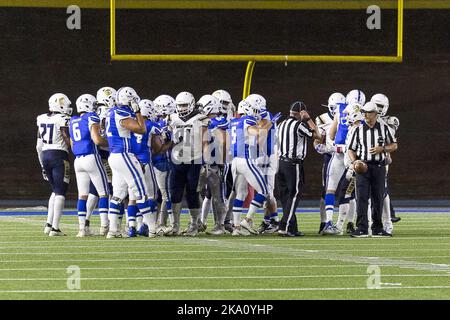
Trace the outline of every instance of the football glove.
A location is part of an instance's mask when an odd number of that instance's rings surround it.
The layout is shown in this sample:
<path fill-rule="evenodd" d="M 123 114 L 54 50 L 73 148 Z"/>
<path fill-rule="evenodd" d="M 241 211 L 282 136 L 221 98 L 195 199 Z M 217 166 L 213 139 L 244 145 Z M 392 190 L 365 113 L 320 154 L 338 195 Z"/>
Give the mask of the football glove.
<path fill-rule="evenodd" d="M 135 100 L 133 100 L 130 102 L 130 106 L 134 113 L 136 113 L 140 112 L 140 110 L 139 103 Z"/>
<path fill-rule="evenodd" d="M 42 168 L 42 176 L 45 181 L 49 181 L 48 177 L 44 168 Z"/>

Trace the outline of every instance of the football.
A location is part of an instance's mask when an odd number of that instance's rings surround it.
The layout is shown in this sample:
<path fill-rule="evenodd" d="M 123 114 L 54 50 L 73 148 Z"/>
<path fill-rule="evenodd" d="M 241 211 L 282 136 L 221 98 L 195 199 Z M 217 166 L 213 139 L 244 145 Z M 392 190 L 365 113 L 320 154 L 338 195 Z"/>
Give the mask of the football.
<path fill-rule="evenodd" d="M 366 163 L 360 160 L 356 160 L 354 163 L 354 168 L 355 172 L 359 174 L 363 174 L 367 172 L 368 168 Z"/>

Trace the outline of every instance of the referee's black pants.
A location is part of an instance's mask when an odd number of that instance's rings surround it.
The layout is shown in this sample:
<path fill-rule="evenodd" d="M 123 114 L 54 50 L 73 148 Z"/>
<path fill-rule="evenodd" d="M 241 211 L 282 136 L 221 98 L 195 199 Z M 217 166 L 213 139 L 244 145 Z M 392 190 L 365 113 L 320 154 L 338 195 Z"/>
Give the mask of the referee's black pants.
<path fill-rule="evenodd" d="M 370 196 L 372 203 L 372 231 L 377 232 L 383 230 L 382 217 L 382 213 L 385 190 L 385 181 L 386 169 L 384 164 L 372 164 L 368 163 L 368 171 L 364 174 L 357 174 L 356 179 L 356 194 L 357 216 L 357 228 L 364 232 L 368 232 L 368 218 L 367 214 L 368 210 L 368 201 Z"/>
<path fill-rule="evenodd" d="M 276 176 L 276 183 L 278 190 L 279 198 L 281 202 L 283 211 L 283 216 L 279 225 L 279 230 L 294 233 L 298 232 L 297 218 L 295 213 L 300 201 L 302 190 L 304 183 L 304 171 L 302 163 L 294 163 L 286 161 L 280 159 L 279 164 L 279 170 Z"/>

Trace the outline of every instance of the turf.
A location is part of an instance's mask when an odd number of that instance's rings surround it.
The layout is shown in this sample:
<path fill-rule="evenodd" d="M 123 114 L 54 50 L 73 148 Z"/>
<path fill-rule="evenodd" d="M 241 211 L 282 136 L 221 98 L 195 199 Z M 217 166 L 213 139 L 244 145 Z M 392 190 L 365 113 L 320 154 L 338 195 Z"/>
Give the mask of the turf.
<path fill-rule="evenodd" d="M 188 299 L 357 299 L 450 299 L 450 212 L 425 213 L 417 212 L 404 212 L 400 223 L 395 224 L 394 237 L 389 239 L 353 239 L 347 236 L 317 236 L 318 222 L 318 213 L 304 213 L 299 215 L 300 227 L 307 235 L 302 238 L 284 238 L 274 235 L 243 237 L 201 235 L 197 238 L 161 237 L 154 239 L 141 238 L 105 239 L 98 236 L 80 239 L 76 238 L 77 217 L 64 215 L 61 228 L 67 233 L 67 237 L 48 238 L 42 231 L 45 216 L 0 216 L 0 299 Z M 68 290 L 68 266 L 80 267 L 80 290 Z M 368 268 L 371 264 L 381 270 L 381 284 L 379 289 L 370 289 L 367 285 L 369 277 Z M 92 227 L 96 232 L 98 228 L 98 216 L 93 216 Z M 188 217 L 183 215 L 183 226 L 187 223 Z"/>

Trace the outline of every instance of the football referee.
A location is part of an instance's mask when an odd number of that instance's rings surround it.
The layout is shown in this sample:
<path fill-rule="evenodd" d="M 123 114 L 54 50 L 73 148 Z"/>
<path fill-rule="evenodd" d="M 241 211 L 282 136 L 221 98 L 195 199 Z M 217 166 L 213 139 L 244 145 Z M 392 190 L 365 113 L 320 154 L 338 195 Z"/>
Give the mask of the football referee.
<path fill-rule="evenodd" d="M 390 237 L 391 235 L 383 230 L 382 217 L 383 197 L 385 192 L 386 157 L 386 153 L 391 153 L 398 149 L 397 142 L 393 131 L 385 122 L 378 118 L 377 107 L 374 102 L 368 102 L 361 110 L 366 120 L 352 131 L 349 137 L 348 154 L 352 164 L 358 159 L 364 161 L 367 165 L 368 169 L 366 173 L 357 174 L 356 179 L 357 229 L 350 235 L 353 237 L 368 237 L 368 201 L 370 196 L 372 203 L 372 237 Z"/>
<path fill-rule="evenodd" d="M 307 138 L 320 139 L 320 135 L 315 124 L 310 117 L 303 102 L 297 101 L 292 104 L 290 108 L 290 116 L 280 124 L 278 128 L 279 164 L 279 169 L 276 178 L 276 185 L 278 186 L 279 198 L 282 204 L 283 212 L 283 216 L 280 222 L 278 231 L 281 236 L 287 236 L 291 237 L 304 235 L 298 229 L 296 214 L 295 213 L 299 203 L 304 182 L 304 173 L 303 162 L 306 156 L 307 150 Z"/>

